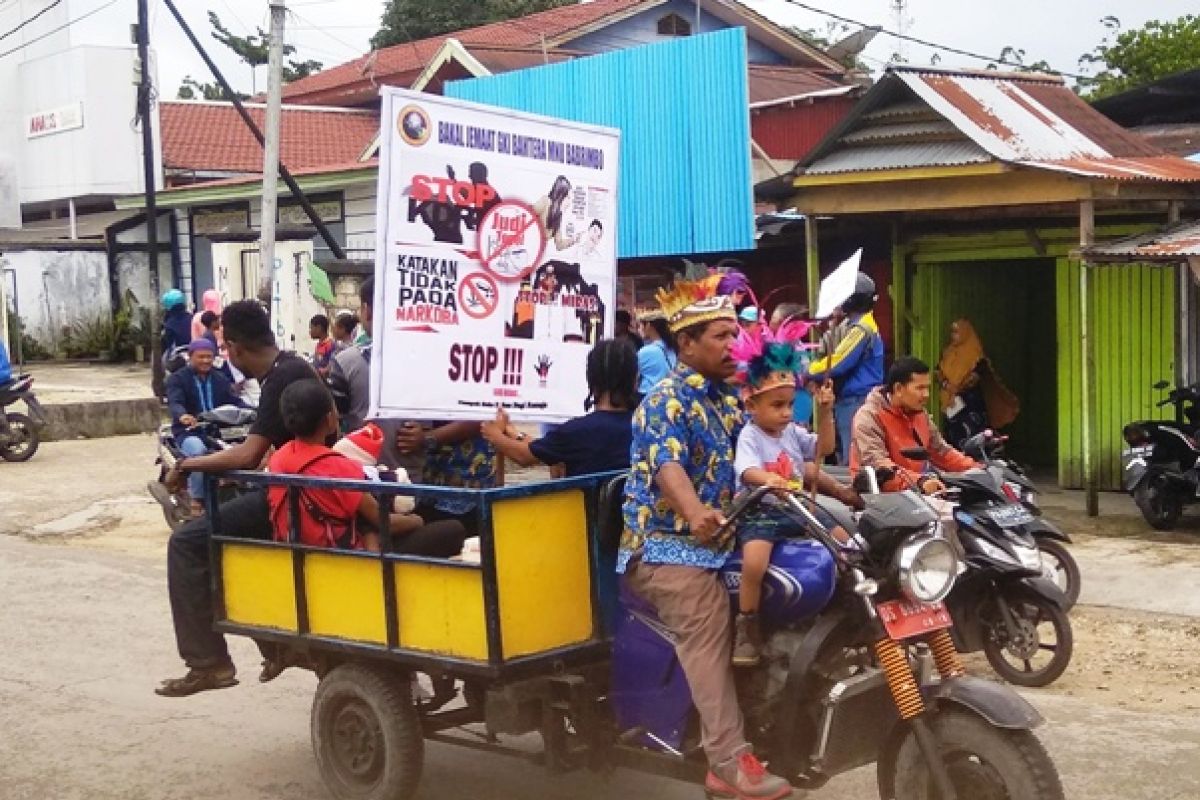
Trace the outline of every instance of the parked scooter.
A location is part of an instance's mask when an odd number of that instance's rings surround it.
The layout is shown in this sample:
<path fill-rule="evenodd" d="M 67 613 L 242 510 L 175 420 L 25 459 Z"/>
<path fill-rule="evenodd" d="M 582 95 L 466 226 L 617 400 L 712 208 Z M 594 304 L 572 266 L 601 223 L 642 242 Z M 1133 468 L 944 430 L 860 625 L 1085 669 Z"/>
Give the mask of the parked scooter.
<path fill-rule="evenodd" d="M 158 430 L 158 455 L 156 462 L 160 467 L 158 479 L 147 484 L 149 491 L 162 508 L 165 519 L 172 531 L 176 530 L 191 518 L 190 501 L 185 488 L 171 493 L 166 484 L 167 474 L 183 456 L 179 449 L 170 424 L 163 424 Z M 227 405 L 199 414 L 197 425 L 190 430 L 191 435 L 197 435 L 203 438 L 210 452 L 229 448 L 244 441 L 256 416 L 255 410 Z M 236 488 L 222 487 L 220 491 L 231 494 L 236 492 Z"/>
<path fill-rule="evenodd" d="M 935 472 L 947 489 L 945 498 L 956 503 L 954 515 L 966 567 L 946 601 L 955 622 L 955 644 L 961 652 L 983 651 L 990 665 L 1003 679 L 1021 686 L 1045 686 L 1057 679 L 1069 665 L 1073 649 L 1073 635 L 1064 594 L 1057 585 L 1043 575 L 1041 556 L 1029 524 L 1036 519 L 1022 503 L 1013 500 L 1004 490 L 1005 474 L 998 466 L 958 473 Z M 929 462 L 929 453 L 923 448 L 911 448 L 901 452 L 908 459 Z"/>
<path fill-rule="evenodd" d="M 1200 449 L 1197 445 L 1196 435 L 1200 425 L 1200 385 L 1173 388 L 1156 406 L 1162 408 L 1170 405 L 1175 407 L 1175 420 L 1145 420 L 1128 423 L 1123 430 L 1123 436 L 1128 446 L 1123 452 L 1123 487 L 1131 495 L 1149 525 L 1157 530 L 1168 531 L 1176 526 L 1185 506 L 1200 501 Z M 1161 381 L 1153 387 L 1159 390 L 1167 389 L 1170 385 Z"/>
<path fill-rule="evenodd" d="M 40 444 L 39 429 L 46 424 L 45 414 L 32 389 L 34 379 L 32 375 L 22 374 L 14 377 L 8 382 L 0 386 L 0 412 L 3 416 L 3 423 L 0 427 L 0 459 L 11 462 L 24 462 L 32 458 Z M 5 410 L 20 400 L 26 403 L 28 414 Z"/>
<path fill-rule="evenodd" d="M 747 736 L 774 771 L 802 789 L 816 789 L 837 774 L 875 762 L 881 799 L 1011 797 L 1026 800 L 1057 800 L 1063 796 L 1056 768 L 1031 729 L 1042 722 L 1039 713 L 1007 686 L 965 676 L 948 630 L 954 623 L 942 601 L 955 585 L 958 564 L 951 545 L 937 534 L 937 517 L 914 492 L 865 496 L 866 510 L 856 522 L 840 506 L 840 523 L 856 530 L 868 546 L 861 549 L 842 547 L 794 494 L 783 497 L 784 507 L 810 530 L 814 539 L 781 543 L 774 548 L 760 609 L 765 635 L 764 659 L 758 667 L 737 670 L 739 702 L 745 716 Z M 671 636 L 650 606 L 623 587 L 614 644 L 610 700 L 621 742 L 689 759 L 696 757 L 698 746 L 695 714 Z M 761 487 L 740 500 L 727 517 L 726 532 L 771 491 Z M 733 558 L 720 573 L 733 598 L 739 586 L 739 561 Z"/>
<path fill-rule="evenodd" d="M 1005 447 L 1008 437 L 999 435 L 988 429 L 964 441 L 962 450 L 968 456 L 991 467 L 999 467 L 1004 473 L 1003 491 L 1012 500 L 1021 502 L 1035 518 L 1026 523 L 1042 554 L 1043 574 L 1058 585 L 1066 598 L 1068 612 L 1077 603 L 1081 590 L 1081 570 L 1066 545 L 1072 541 L 1068 535 L 1044 517 L 1038 502 L 1038 490 L 1020 464 L 1006 456 Z"/>

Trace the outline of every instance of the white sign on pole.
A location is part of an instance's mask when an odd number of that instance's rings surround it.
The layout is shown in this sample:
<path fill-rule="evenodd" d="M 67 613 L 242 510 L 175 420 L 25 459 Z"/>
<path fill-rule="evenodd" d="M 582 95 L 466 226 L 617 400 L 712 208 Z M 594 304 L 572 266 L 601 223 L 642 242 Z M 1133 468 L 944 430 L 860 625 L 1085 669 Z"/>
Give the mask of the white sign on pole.
<path fill-rule="evenodd" d="M 862 255 L 862 247 L 847 259 L 832 273 L 821 282 L 818 295 L 818 308 L 814 319 L 826 319 L 853 294 L 856 282 Z"/>
<path fill-rule="evenodd" d="M 619 131 L 537 116 L 398 89 L 384 88 L 378 198 L 378 233 L 371 374 L 372 416 L 454 420 L 487 420 L 501 404 L 519 421 L 560 422 L 584 413 L 587 356 L 593 344 L 612 328 L 616 280 L 616 226 Z"/>

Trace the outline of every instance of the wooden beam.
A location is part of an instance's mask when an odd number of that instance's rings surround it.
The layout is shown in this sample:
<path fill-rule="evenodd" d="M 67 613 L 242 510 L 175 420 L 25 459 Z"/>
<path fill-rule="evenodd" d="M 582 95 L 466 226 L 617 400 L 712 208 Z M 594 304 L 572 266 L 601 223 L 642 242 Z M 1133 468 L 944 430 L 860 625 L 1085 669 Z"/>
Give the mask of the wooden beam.
<path fill-rule="evenodd" d="M 1094 454 L 1094 437 L 1093 426 L 1096 409 L 1096 396 L 1095 385 L 1091 378 L 1095 371 L 1094 348 L 1094 338 L 1091 329 L 1089 287 L 1088 280 L 1089 265 L 1085 258 L 1080 265 L 1080 320 L 1082 347 L 1081 379 L 1083 400 L 1082 423 L 1083 464 L 1087 514 L 1093 517 L 1098 516 L 1098 487 Z M 1082 200 L 1079 206 L 1079 228 L 1081 249 L 1095 243 L 1095 215 L 1094 200 Z"/>
<path fill-rule="evenodd" d="M 805 218 L 805 235 L 808 303 L 810 317 L 816 313 L 818 305 L 818 297 L 820 282 L 820 272 L 818 230 L 817 218 L 808 214 Z"/>
<path fill-rule="evenodd" d="M 786 205 L 794 206 L 803 214 L 904 213 L 926 210 L 957 210 L 969 208 L 992 208 L 1000 206 L 1034 206 L 1063 202 L 1075 203 L 1093 197 L 1087 183 L 1065 175 L 1027 171 L 1020 171 L 987 176 L 971 176 L 940 180 L 885 181 L 872 184 L 863 183 L 840 185 L 803 187 Z"/>
<path fill-rule="evenodd" d="M 975 176 L 997 175 L 1013 171 L 1013 167 L 999 162 L 993 163 L 950 166 L 917 167 L 911 168 L 883 170 L 872 170 L 827 174 L 800 174 L 793 179 L 793 187 L 800 188 L 814 186 L 825 186 L 919 180 L 946 179 Z"/>

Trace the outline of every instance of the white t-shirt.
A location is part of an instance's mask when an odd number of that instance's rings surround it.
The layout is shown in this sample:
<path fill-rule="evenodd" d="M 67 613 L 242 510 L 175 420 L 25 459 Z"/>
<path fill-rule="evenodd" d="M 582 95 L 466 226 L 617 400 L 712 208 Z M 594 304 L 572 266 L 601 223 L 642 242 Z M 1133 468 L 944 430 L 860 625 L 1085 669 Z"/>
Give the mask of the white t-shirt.
<path fill-rule="evenodd" d="M 771 436 L 752 422 L 744 427 L 738 439 L 735 461 L 735 470 L 737 475 L 738 491 L 746 489 L 741 477 L 748 469 L 765 467 L 778 461 L 785 452 L 792 463 L 794 478 L 802 479 L 804 463 L 815 458 L 818 436 L 793 423 L 787 426 L 779 436 Z"/>

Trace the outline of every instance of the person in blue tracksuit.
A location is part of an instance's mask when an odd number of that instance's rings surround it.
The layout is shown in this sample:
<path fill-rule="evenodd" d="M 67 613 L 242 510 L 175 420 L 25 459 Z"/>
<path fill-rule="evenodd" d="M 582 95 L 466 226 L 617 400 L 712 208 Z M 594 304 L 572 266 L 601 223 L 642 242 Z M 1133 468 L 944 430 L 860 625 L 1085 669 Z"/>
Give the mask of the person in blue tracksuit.
<path fill-rule="evenodd" d="M 833 379 L 836 399 L 834 406 L 840 464 L 848 465 L 854 416 L 872 390 L 883 383 L 884 345 L 872 310 L 877 299 L 874 281 L 868 276 L 859 272 L 854 292 L 841 306 L 845 318 L 829 350 L 808 367 L 808 380 L 822 383 L 827 379 Z"/>

